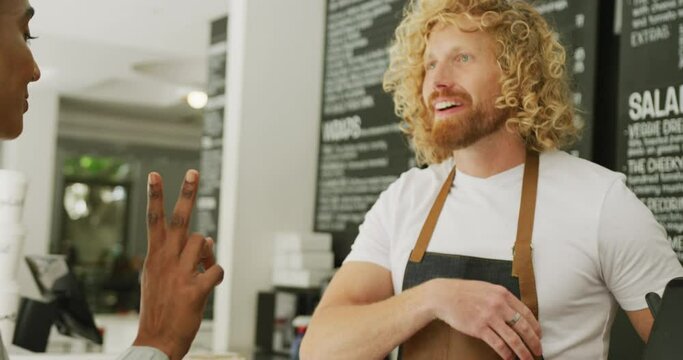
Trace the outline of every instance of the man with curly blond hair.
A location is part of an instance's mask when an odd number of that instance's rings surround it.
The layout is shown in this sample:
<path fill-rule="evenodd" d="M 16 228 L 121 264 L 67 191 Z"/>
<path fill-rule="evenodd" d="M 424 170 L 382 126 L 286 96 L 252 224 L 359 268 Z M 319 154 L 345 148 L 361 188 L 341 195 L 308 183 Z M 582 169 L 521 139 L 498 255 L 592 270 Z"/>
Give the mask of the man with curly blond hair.
<path fill-rule="evenodd" d="M 533 359 L 607 359 L 611 326 L 618 305 L 624 309 L 640 336 L 647 341 L 653 320 L 644 300 L 647 292 L 662 292 L 667 282 L 683 272 L 660 224 L 624 184 L 624 176 L 558 150 L 575 140 L 580 129 L 575 120 L 565 68 L 565 52 L 545 20 L 527 2 L 519 0 L 414 0 L 409 4 L 391 47 L 391 62 L 385 77 L 385 89 L 393 94 L 396 111 L 424 169 L 410 169 L 384 191 L 367 215 L 350 253 L 323 296 L 302 345 L 303 359 L 379 359 L 398 347 L 403 359 Z"/>

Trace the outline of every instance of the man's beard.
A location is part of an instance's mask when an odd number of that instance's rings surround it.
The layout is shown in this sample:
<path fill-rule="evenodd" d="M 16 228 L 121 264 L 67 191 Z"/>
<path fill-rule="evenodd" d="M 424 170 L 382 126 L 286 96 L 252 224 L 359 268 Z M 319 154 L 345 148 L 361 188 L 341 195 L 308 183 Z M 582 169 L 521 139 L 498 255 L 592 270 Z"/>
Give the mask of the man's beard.
<path fill-rule="evenodd" d="M 437 121 L 433 110 L 428 111 L 432 119 L 432 124 L 431 135 L 434 144 L 443 149 L 450 151 L 466 148 L 489 135 L 499 130 L 506 122 L 510 112 L 495 108 L 494 102 L 493 98 L 485 103 L 479 103 L 468 109 L 463 113 L 441 118 Z M 468 93 L 452 93 L 448 93 L 431 94 L 430 98 L 440 96 L 457 96 L 464 101 L 464 105 L 472 106 L 472 100 Z"/>

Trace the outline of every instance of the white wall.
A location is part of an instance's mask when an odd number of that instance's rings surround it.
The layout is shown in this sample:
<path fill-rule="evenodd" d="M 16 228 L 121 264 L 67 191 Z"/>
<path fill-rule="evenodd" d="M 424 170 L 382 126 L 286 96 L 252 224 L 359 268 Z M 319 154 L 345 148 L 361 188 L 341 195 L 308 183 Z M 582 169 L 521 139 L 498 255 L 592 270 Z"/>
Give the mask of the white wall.
<path fill-rule="evenodd" d="M 58 96 L 55 91 L 44 89 L 35 90 L 31 88 L 30 108 L 24 117 L 24 128 L 23 133 L 18 139 L 3 142 L 2 161 L 3 168 L 20 171 L 27 176 L 29 183 L 24 209 L 23 223 L 27 230 L 26 237 L 24 241 L 22 259 L 24 254 L 43 254 L 47 252 L 51 235 L 52 207 L 54 188 L 54 174 L 59 106 Z M 21 293 L 34 297 L 40 296 L 25 263 L 21 260 L 18 278 Z"/>
<path fill-rule="evenodd" d="M 225 281 L 216 292 L 214 324 L 214 346 L 217 351 L 232 350 L 248 350 L 254 345 L 257 291 L 271 289 L 272 234 L 284 230 L 307 232 L 312 230 L 314 205 L 322 75 L 324 32 L 324 1 L 233 0 L 230 9 L 227 105 L 221 196 L 218 242 L 219 261 L 226 270 Z"/>

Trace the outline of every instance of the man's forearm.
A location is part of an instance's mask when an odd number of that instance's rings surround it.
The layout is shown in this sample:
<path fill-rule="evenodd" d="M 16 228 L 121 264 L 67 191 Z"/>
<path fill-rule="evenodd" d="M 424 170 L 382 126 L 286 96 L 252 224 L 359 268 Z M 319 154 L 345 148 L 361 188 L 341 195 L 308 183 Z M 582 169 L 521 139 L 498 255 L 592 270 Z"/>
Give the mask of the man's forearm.
<path fill-rule="evenodd" d="M 330 306 L 317 310 L 313 321 L 307 332 L 302 345 L 301 358 L 305 360 L 328 359 L 381 359 L 396 347 L 425 326 L 435 318 L 431 309 L 426 283 L 385 300 L 371 304 L 363 305 L 350 305 Z"/>

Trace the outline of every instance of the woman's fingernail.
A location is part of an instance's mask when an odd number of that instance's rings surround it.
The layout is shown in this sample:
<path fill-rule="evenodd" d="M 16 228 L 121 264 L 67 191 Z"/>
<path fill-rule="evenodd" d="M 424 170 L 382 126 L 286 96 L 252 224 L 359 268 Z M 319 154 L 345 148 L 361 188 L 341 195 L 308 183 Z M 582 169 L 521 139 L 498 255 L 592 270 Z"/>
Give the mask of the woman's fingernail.
<path fill-rule="evenodd" d="M 158 176 L 156 173 L 152 172 L 148 174 L 148 183 L 151 185 L 157 184 L 158 182 Z"/>
<path fill-rule="evenodd" d="M 195 182 L 197 178 L 197 174 L 198 174 L 196 170 L 190 169 L 192 170 L 188 170 L 185 177 L 185 180 L 190 183 L 194 183 Z"/>

